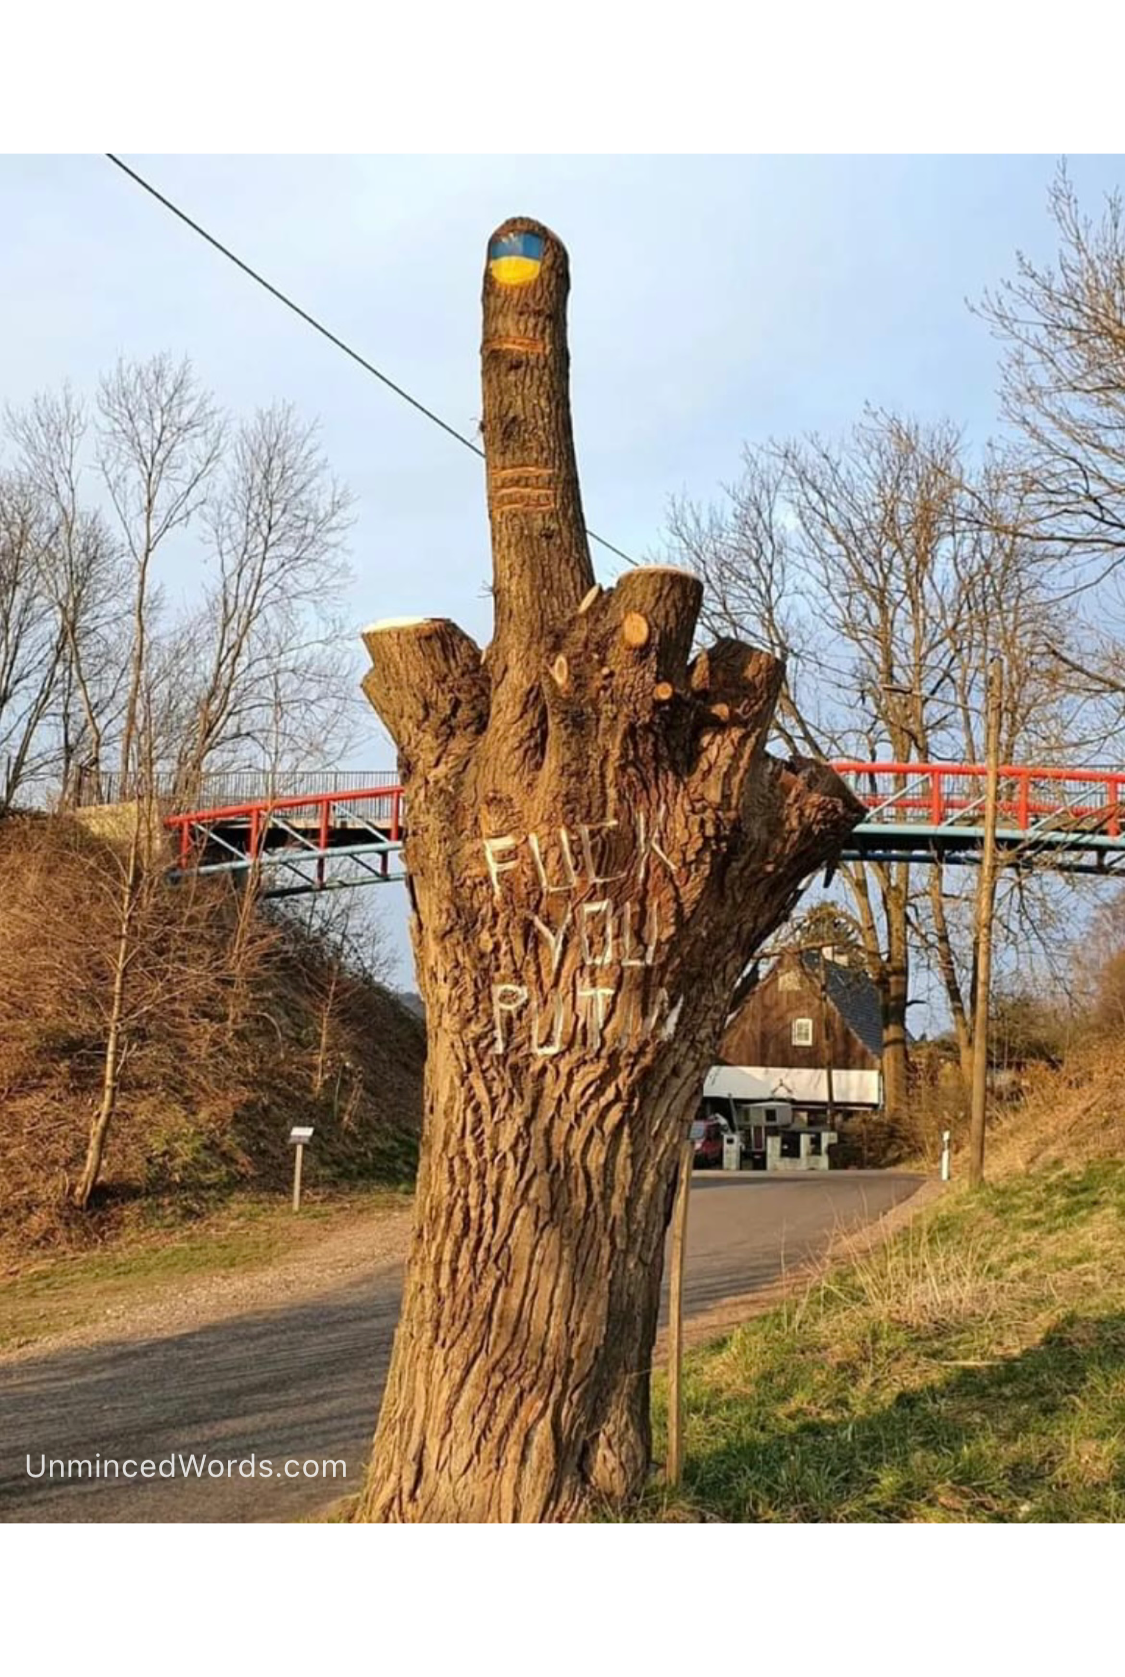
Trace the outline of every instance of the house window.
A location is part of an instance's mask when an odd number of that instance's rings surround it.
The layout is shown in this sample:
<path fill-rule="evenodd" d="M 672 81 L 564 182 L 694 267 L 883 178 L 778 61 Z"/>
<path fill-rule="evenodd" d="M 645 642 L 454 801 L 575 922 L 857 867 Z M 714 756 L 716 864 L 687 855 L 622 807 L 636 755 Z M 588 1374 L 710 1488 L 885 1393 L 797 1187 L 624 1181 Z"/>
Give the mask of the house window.
<path fill-rule="evenodd" d="M 794 1046 L 811 1046 L 813 1039 L 811 1018 L 804 1017 L 793 1019 L 791 1041 Z"/>
<path fill-rule="evenodd" d="M 786 970 L 779 975 L 778 984 L 779 991 L 791 992 L 800 989 L 800 976 L 795 970 Z"/>

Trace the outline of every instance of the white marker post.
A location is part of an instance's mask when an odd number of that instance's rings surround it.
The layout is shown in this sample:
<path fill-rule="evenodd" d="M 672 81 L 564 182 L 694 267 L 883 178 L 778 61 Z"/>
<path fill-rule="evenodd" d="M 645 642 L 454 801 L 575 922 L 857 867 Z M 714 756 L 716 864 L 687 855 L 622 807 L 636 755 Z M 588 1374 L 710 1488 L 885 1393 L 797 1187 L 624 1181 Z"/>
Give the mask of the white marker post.
<path fill-rule="evenodd" d="M 942 1134 L 941 1169 L 941 1181 L 948 1182 L 951 1178 L 951 1131 L 945 1130 Z"/>
<path fill-rule="evenodd" d="M 295 1146 L 295 1154 L 292 1208 L 294 1212 L 299 1211 L 300 1207 L 303 1155 L 304 1146 L 312 1138 L 314 1131 L 313 1127 L 292 1127 L 289 1136 L 289 1144 Z"/>

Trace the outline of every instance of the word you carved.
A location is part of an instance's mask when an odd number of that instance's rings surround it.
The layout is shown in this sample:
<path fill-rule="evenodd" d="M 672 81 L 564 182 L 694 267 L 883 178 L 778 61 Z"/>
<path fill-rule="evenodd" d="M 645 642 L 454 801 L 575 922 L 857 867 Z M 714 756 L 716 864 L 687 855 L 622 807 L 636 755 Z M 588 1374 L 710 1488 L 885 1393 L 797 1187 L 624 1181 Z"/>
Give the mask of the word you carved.
<path fill-rule="evenodd" d="M 609 1038 L 627 1046 L 659 1034 L 666 1041 L 675 1033 L 683 998 L 673 1003 L 665 987 L 648 982 L 661 939 L 661 894 L 652 887 L 657 873 L 675 882 L 677 870 L 643 812 L 633 823 L 633 841 L 623 863 L 608 871 L 595 852 L 622 831 L 616 819 L 556 828 L 547 839 L 536 833 L 490 837 L 481 841 L 494 900 L 503 903 L 518 883 L 520 903 L 539 897 L 538 911 L 523 910 L 521 917 L 546 964 L 547 981 L 511 970 L 491 984 L 492 1030 L 495 1052 L 505 1057 L 519 1044 L 537 1059 L 547 1059 L 578 1043 L 598 1050 Z M 509 947 L 506 961 L 515 967 L 516 953 Z"/>

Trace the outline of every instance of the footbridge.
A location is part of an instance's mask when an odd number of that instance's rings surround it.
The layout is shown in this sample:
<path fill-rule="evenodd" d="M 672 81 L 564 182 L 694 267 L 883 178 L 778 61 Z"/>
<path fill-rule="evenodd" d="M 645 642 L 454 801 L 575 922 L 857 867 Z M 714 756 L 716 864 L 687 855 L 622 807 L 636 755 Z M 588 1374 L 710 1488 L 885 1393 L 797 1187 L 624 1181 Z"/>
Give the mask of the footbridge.
<path fill-rule="evenodd" d="M 388 882 L 403 878 L 402 844 L 408 817 L 405 796 L 394 772 L 355 772 L 270 782 L 252 774 L 216 775 L 206 780 L 199 808 L 171 812 L 165 819 L 175 850 L 173 877 L 228 873 L 252 875 L 261 894 L 273 897 Z M 868 816 L 852 833 L 843 859 L 887 863 L 975 863 L 983 845 L 986 767 L 976 764 L 840 761 L 832 763 L 867 807 Z M 1125 870 L 1125 770 L 1004 765 L 999 772 L 998 844 L 1005 867 L 1105 875 Z"/>

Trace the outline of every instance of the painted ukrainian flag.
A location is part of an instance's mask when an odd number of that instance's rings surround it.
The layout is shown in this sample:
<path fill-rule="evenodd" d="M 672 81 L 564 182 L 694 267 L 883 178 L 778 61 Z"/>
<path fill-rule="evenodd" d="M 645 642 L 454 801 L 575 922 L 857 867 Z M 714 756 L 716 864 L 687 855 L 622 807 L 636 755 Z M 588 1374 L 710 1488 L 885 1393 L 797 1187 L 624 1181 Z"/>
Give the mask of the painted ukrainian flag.
<path fill-rule="evenodd" d="M 540 235 L 528 232 L 514 232 L 492 239 L 489 248 L 489 269 L 495 281 L 507 285 L 519 285 L 528 283 L 538 275 L 541 267 L 544 241 Z"/>

